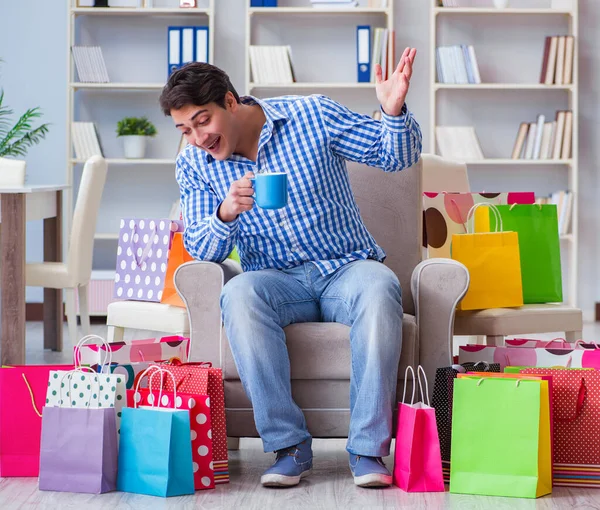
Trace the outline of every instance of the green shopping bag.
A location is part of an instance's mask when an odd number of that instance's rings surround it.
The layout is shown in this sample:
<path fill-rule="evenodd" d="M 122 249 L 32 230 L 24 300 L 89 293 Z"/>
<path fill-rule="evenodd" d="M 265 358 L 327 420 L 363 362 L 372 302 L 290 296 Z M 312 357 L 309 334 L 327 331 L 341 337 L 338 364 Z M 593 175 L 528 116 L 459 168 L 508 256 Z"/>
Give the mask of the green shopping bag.
<path fill-rule="evenodd" d="M 558 302 L 563 301 L 560 245 L 556 205 L 522 204 L 513 205 L 500 205 L 496 206 L 500 214 L 504 231 L 514 231 L 518 233 L 522 283 L 524 304 Z M 493 222 L 493 215 L 490 215 L 490 221 Z"/>
<path fill-rule="evenodd" d="M 551 493 L 552 485 L 551 437 L 548 381 L 520 380 L 505 378 L 467 378 L 455 379 L 453 401 L 450 492 L 455 493 L 531 498 Z"/>

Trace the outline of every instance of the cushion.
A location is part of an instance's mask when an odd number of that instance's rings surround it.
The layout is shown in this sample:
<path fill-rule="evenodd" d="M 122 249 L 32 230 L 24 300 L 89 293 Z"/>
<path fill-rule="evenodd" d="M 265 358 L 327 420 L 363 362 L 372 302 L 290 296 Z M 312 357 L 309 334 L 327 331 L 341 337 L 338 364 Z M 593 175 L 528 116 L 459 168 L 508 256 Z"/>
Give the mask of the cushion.
<path fill-rule="evenodd" d="M 125 328 L 139 329 L 170 333 L 188 337 L 190 329 L 187 309 L 179 307 L 160 303 L 137 301 L 116 301 L 109 304 L 107 308 L 107 325 Z"/>
<path fill-rule="evenodd" d="M 288 349 L 291 362 L 291 380 L 339 380 L 350 381 L 350 328 L 346 325 L 335 323 L 300 323 L 291 325 L 285 328 Z M 405 367 L 409 364 L 414 366 L 416 361 L 418 348 L 416 344 L 417 332 L 416 317 L 404 313 L 403 326 L 402 353 L 400 363 L 399 378 L 403 378 Z M 224 379 L 229 380 L 239 380 L 239 376 L 237 371 L 225 332 L 223 331 L 221 350 Z"/>

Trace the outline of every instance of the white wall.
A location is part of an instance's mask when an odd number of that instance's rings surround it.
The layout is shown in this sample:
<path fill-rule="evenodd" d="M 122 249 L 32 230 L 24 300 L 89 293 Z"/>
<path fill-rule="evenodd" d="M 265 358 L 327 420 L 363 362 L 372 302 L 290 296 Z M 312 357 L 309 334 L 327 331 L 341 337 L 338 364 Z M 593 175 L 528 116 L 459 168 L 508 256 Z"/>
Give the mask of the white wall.
<path fill-rule="evenodd" d="M 5 61 L 1 68 L 0 83 L 5 88 L 7 101 L 17 112 L 34 105 L 42 105 L 46 120 L 53 123 L 49 138 L 29 153 L 28 171 L 31 182 L 64 182 L 65 167 L 64 139 L 66 87 L 66 1 L 42 2 L 22 0 L 18 2 L 0 2 L 0 19 L 6 21 L 0 34 L 0 55 Z M 597 0 L 580 0 L 580 282 L 579 303 L 587 312 L 592 310 L 594 301 L 600 300 L 600 289 L 596 259 L 599 248 L 596 233 L 600 226 L 597 192 L 596 161 L 600 159 L 597 85 L 600 68 L 599 44 L 600 4 Z M 444 29 L 440 34 L 450 42 L 457 39 L 482 41 L 482 33 L 488 37 L 481 48 L 480 67 L 491 78 L 536 81 L 541 63 L 542 44 L 529 42 L 551 33 L 567 30 L 563 21 L 553 21 L 549 29 L 531 17 L 513 18 L 514 24 L 506 24 L 506 32 L 489 26 L 471 27 L 463 17 L 459 32 Z M 560 107 L 566 107 L 563 93 L 551 92 L 543 96 L 528 94 L 511 98 L 505 94 L 523 94 L 518 92 L 481 92 L 476 96 L 460 93 L 449 96 L 453 105 L 441 109 L 445 120 L 454 116 L 474 122 L 489 156 L 505 154 L 511 149 L 519 122 L 544 112 L 551 114 Z M 376 23 L 377 17 L 336 19 L 337 29 L 328 31 L 329 17 L 318 20 L 313 17 L 303 30 L 287 22 L 280 27 L 262 23 L 254 33 L 260 42 L 282 41 L 292 45 L 299 72 L 314 78 L 324 73 L 337 79 L 352 78 L 354 71 L 354 46 L 346 47 L 358 23 Z M 110 41 L 102 39 L 95 25 L 82 25 L 82 41 L 102 44 L 109 72 L 113 79 L 160 80 L 165 66 L 163 26 L 180 23 L 180 18 L 151 21 L 151 28 L 131 27 L 129 18 L 122 22 L 112 18 L 103 29 L 110 31 Z M 113 215 L 102 220 L 98 230 L 114 229 L 114 219 L 120 214 L 152 214 L 151 204 L 157 207 L 156 216 L 165 214 L 176 190 L 172 180 L 172 168 L 119 167 L 109 178 L 103 206 Z M 432 150 L 429 135 L 429 0 L 395 0 L 397 48 L 401 52 L 405 46 L 415 46 L 418 50 L 408 103 L 423 128 L 425 150 Z M 81 110 L 82 118 L 94 118 L 100 125 L 102 142 L 113 157 L 121 148 L 113 132 L 116 121 L 125 114 L 145 112 L 157 123 L 162 138 L 152 141 L 151 154 L 169 156 L 177 144 L 177 135 L 171 130 L 170 119 L 162 119 L 152 93 L 114 95 L 109 98 L 120 98 L 112 104 L 100 95 L 90 96 L 89 108 Z M 217 0 L 215 63 L 227 71 L 240 92 L 244 92 L 244 71 L 245 12 L 242 0 Z M 479 167 L 470 170 L 471 188 L 485 190 L 523 189 L 544 193 L 566 186 L 566 172 L 556 167 L 521 170 Z M 373 93 L 366 91 L 330 93 L 336 99 L 359 111 L 369 113 L 376 105 Z M 28 259 L 41 259 L 41 229 L 36 225 L 28 228 Z M 95 255 L 102 265 L 110 267 L 114 245 L 105 241 Z M 125 186 L 136 186 L 142 179 L 150 183 L 150 201 L 140 192 L 135 198 Z M 512 6 L 548 4 L 550 0 L 510 0 Z M 308 4 L 308 0 L 280 0 L 281 5 Z M 133 45 L 123 50 L 130 29 L 135 34 Z M 28 292 L 28 300 L 41 301 L 41 293 Z M 312 66 L 303 65 L 310 57 Z M 509 109 L 502 104 L 519 105 Z"/>

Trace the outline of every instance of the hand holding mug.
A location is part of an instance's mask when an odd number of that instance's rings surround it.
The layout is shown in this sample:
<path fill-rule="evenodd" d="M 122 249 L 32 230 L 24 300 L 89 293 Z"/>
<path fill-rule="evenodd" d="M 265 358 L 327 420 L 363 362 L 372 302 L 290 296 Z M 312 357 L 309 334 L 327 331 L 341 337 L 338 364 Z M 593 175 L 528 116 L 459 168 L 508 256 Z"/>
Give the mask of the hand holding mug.
<path fill-rule="evenodd" d="M 242 179 L 235 181 L 231 184 L 229 192 L 226 198 L 221 204 L 218 212 L 218 216 L 221 221 L 227 223 L 236 219 L 238 215 L 253 208 L 254 204 L 254 191 L 251 179 L 255 176 L 252 172 L 247 172 Z"/>

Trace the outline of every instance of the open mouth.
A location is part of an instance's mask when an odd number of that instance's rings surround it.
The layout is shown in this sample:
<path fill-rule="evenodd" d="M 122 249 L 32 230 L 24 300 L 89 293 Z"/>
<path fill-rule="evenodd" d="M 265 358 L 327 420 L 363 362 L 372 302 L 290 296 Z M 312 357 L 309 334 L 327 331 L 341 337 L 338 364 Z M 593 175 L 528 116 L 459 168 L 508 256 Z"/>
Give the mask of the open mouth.
<path fill-rule="evenodd" d="M 219 136 L 217 136 L 213 142 L 209 145 L 206 146 L 206 148 L 210 151 L 217 151 L 220 145 L 220 141 L 221 137 Z"/>

